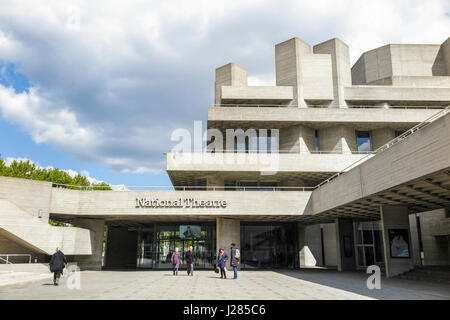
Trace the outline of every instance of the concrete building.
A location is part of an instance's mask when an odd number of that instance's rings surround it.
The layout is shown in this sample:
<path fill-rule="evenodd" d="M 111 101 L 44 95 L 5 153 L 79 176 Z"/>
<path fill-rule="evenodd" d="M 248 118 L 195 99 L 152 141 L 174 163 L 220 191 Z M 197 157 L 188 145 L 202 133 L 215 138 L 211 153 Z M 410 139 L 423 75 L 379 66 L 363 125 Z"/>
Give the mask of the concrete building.
<path fill-rule="evenodd" d="M 208 108 L 207 140 L 205 152 L 167 152 L 167 170 L 174 190 L 101 191 L 75 190 L 45 182 L 0 177 L 0 254 L 28 253 L 44 261 L 57 245 L 84 269 L 119 268 L 170 268 L 168 258 L 176 246 L 185 252 L 191 244 L 197 253 L 197 268 L 212 268 L 218 248 L 228 249 L 232 241 L 241 249 L 241 269 L 296 268 L 322 266 L 346 270 L 363 269 L 370 265 L 378 264 L 389 278 L 421 265 L 450 265 L 450 145 L 448 139 L 450 135 L 450 39 L 439 45 L 389 45 L 365 52 L 351 68 L 348 46 L 337 38 L 312 46 L 295 37 L 275 46 L 276 86 L 248 86 L 246 69 L 232 62 L 216 69 L 214 105 Z M 69 222 L 73 227 L 52 227 L 47 224 L 49 217 Z"/>

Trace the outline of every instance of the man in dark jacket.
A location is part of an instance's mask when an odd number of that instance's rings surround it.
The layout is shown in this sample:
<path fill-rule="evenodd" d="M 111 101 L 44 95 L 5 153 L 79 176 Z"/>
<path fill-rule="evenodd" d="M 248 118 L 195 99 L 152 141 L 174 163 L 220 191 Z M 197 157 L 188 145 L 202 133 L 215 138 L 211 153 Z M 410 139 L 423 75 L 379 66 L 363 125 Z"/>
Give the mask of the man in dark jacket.
<path fill-rule="evenodd" d="M 187 266 L 187 274 L 193 276 L 194 266 L 195 261 L 195 257 L 193 251 L 193 247 L 191 246 L 190 245 L 189 250 L 185 255 L 185 258 Z"/>
<path fill-rule="evenodd" d="M 233 269 L 234 273 L 234 278 L 232 279 L 237 279 L 238 266 L 240 263 L 240 252 L 236 245 L 237 244 L 231 243 L 231 246 L 230 251 L 231 257 L 230 264 Z"/>
<path fill-rule="evenodd" d="M 52 256 L 49 263 L 49 267 L 50 271 L 54 273 L 54 285 L 58 285 L 59 281 L 59 279 L 67 263 L 67 260 L 65 256 L 62 251 L 59 250 L 59 248 L 56 248 L 56 251 Z"/>

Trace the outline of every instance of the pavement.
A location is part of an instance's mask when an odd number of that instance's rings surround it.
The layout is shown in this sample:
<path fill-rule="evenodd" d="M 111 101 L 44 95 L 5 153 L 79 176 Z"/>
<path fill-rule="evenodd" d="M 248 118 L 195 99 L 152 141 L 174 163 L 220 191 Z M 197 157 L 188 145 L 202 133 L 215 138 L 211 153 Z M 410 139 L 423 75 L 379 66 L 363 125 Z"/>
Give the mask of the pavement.
<path fill-rule="evenodd" d="M 62 278 L 59 286 L 53 286 L 52 281 L 48 279 L 27 284 L 20 284 L 0 288 L 0 300 L 20 300 L 25 299 L 42 300 L 65 299 L 76 300 L 129 299 L 169 300 L 173 299 L 178 300 L 267 300 L 310 300 L 321 299 L 346 300 L 389 299 L 450 300 L 450 285 L 424 282 L 402 279 L 391 279 L 381 278 L 381 289 L 369 290 L 365 284 L 369 275 L 362 272 L 338 272 L 334 270 L 307 270 L 263 271 L 240 271 L 238 280 L 222 279 L 212 271 L 195 271 L 194 276 L 190 277 L 182 270 L 176 278 L 170 271 L 83 271 L 79 273 L 80 289 L 69 289 L 67 284 L 76 284 L 76 281 L 68 281 L 68 274 Z"/>

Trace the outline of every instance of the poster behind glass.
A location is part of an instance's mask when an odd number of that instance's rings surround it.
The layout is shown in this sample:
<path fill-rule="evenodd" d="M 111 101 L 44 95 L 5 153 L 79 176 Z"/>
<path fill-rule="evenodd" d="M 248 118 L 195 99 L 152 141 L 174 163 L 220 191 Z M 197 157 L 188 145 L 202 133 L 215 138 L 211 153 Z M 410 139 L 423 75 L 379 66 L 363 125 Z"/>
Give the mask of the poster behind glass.
<path fill-rule="evenodd" d="M 408 229 L 388 229 L 389 238 L 390 252 L 391 258 L 410 258 L 409 246 Z"/>
<path fill-rule="evenodd" d="M 201 237 L 201 226 L 197 225 L 180 225 L 180 238 L 192 238 L 196 239 Z"/>

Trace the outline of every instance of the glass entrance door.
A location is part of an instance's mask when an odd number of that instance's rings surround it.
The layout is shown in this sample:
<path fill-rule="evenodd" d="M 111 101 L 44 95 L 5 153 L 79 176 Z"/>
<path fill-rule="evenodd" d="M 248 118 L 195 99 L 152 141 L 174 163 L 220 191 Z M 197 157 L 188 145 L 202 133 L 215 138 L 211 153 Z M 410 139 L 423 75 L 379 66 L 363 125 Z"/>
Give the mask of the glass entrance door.
<path fill-rule="evenodd" d="M 354 222 L 354 233 L 356 252 L 356 264 L 358 269 L 364 269 L 371 265 L 375 265 L 384 266 L 384 252 L 382 243 L 382 236 L 381 225 L 380 221 L 376 221 L 372 222 Z"/>
<path fill-rule="evenodd" d="M 172 268 L 171 257 L 176 248 L 178 248 L 180 256 L 182 259 L 180 267 L 184 268 L 186 267 L 184 258 L 191 245 L 193 248 L 196 259 L 194 267 L 199 269 L 212 268 L 215 262 L 215 223 L 204 223 L 200 225 L 200 233 L 194 235 L 187 233 L 180 236 L 180 225 L 178 224 L 156 225 L 155 246 L 155 255 L 154 268 L 159 269 L 167 269 Z M 182 224 L 182 226 L 186 226 L 188 224 Z"/>

